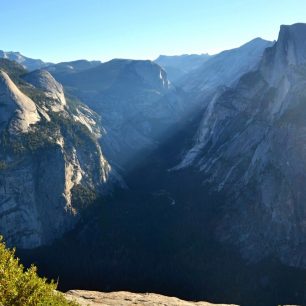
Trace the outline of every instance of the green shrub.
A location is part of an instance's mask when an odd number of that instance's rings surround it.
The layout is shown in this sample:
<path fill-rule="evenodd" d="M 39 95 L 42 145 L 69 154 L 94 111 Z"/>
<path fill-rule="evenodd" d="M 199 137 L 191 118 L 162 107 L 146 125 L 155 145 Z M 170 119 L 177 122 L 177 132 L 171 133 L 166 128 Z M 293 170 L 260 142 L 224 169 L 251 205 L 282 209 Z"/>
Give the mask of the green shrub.
<path fill-rule="evenodd" d="M 7 169 L 7 163 L 4 161 L 0 160 L 0 171 L 3 170 Z"/>
<path fill-rule="evenodd" d="M 55 291 L 57 286 L 54 282 L 48 283 L 45 278 L 40 278 L 37 274 L 37 270 L 35 266 L 31 266 L 29 269 L 25 269 L 20 263 L 18 258 L 15 257 L 15 250 L 7 250 L 0 236 L 0 306 L 17 306 L 56 305 L 67 305 L 74 306 L 79 305 L 73 302 L 67 301 L 61 293 Z"/>
<path fill-rule="evenodd" d="M 72 188 L 72 201 L 73 203 L 77 203 L 77 207 L 82 209 L 87 207 L 90 203 L 92 203 L 96 200 L 97 196 L 96 192 L 92 189 L 87 187 L 85 187 L 80 184 L 77 185 Z"/>

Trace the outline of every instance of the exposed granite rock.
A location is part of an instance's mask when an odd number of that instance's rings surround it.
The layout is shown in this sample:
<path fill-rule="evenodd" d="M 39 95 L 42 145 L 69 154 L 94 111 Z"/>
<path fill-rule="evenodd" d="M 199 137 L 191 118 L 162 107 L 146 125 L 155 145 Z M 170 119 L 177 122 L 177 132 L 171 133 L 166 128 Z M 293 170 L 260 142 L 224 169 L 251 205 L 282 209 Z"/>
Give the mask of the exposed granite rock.
<path fill-rule="evenodd" d="M 0 70 L 0 131 L 8 125 L 9 133 L 25 133 L 29 131 L 30 126 L 38 122 L 40 119 L 35 103 L 28 97 L 20 91 L 10 78 L 6 72 Z"/>
<path fill-rule="evenodd" d="M 76 301 L 82 306 L 92 305 L 111 306 L 128 306 L 132 305 L 147 306 L 211 306 L 215 305 L 224 306 L 233 306 L 235 305 L 223 304 L 213 304 L 205 302 L 191 302 L 182 300 L 175 297 L 169 297 L 157 294 L 149 293 L 135 293 L 120 291 L 122 292 L 113 292 L 107 293 L 91 291 L 77 290 L 70 290 L 65 295 L 67 299 Z"/>
<path fill-rule="evenodd" d="M 54 100 L 54 103 L 51 105 L 52 111 L 59 111 L 63 110 L 67 102 L 66 101 L 64 93 L 63 86 L 55 80 L 49 72 L 45 70 L 36 70 L 26 75 L 22 78 L 25 80 L 29 83 L 33 85 L 35 87 L 44 91 L 47 97 L 48 97 Z"/>
<path fill-rule="evenodd" d="M 18 84 L 25 93 L 21 91 L 5 72 L 1 72 L 0 79 L 0 104 L 6 112 L 0 112 L 1 126 L 0 133 L 0 232 L 9 246 L 16 246 L 20 248 L 33 248 L 47 244 L 60 237 L 74 226 L 79 219 L 81 210 L 93 201 L 96 194 L 103 194 L 107 189 L 111 168 L 104 157 L 98 139 L 103 135 L 98 116 L 86 106 L 78 103 L 71 105 L 67 103 L 62 86 L 47 72 L 36 71 L 22 78 L 31 82 L 32 86 L 19 79 Z"/>
<path fill-rule="evenodd" d="M 177 169 L 191 166 L 199 170 L 203 175 L 203 179 L 215 186 L 215 191 L 224 193 L 227 198 L 227 204 L 224 208 L 223 218 L 219 223 L 217 233 L 220 239 L 232 243 L 237 246 L 248 260 L 256 261 L 268 256 L 276 256 L 288 264 L 296 266 L 306 266 L 305 248 L 306 244 L 305 176 L 306 170 L 305 156 L 306 128 L 305 113 L 306 89 L 306 25 L 299 24 L 291 26 L 282 26 L 277 44 L 267 49 L 257 71 L 244 75 L 234 89 L 229 89 L 219 93 L 211 101 L 205 111 L 192 148 L 187 152 Z"/>
<path fill-rule="evenodd" d="M 180 80 L 183 76 L 198 68 L 205 62 L 213 56 L 206 54 L 184 54 L 182 55 L 169 56 L 165 55 L 160 55 L 154 62 L 161 66 L 166 71 L 169 78 L 171 82 L 176 82 Z"/>

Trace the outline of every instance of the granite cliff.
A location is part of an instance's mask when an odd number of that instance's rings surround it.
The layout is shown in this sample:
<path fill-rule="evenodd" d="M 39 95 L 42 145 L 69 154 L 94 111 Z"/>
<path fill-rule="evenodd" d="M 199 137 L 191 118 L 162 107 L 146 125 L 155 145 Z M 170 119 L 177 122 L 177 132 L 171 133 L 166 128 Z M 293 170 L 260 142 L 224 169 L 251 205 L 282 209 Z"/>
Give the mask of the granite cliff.
<path fill-rule="evenodd" d="M 252 261 L 257 261 L 267 256 L 276 256 L 288 264 L 301 267 L 306 265 L 304 253 L 305 245 L 305 220 L 306 216 L 304 207 L 305 199 L 305 177 L 306 166 L 304 162 L 305 150 L 305 127 L 306 77 L 306 24 L 296 24 L 291 26 L 282 26 L 278 40 L 273 47 L 267 48 L 257 69 L 242 76 L 236 86 L 230 89 L 223 89 L 216 93 L 206 107 L 192 146 L 185 154 L 177 169 L 192 167 L 202 174 L 203 181 L 212 184 L 215 191 L 226 195 L 227 199 L 223 212 L 223 217 L 217 228 L 217 235 L 223 241 L 230 242 L 239 248 L 245 258 Z"/>
<path fill-rule="evenodd" d="M 111 168 L 105 159 L 98 141 L 102 134 L 98 121 L 98 116 L 84 105 L 71 102 L 67 102 L 62 86 L 46 71 L 36 71 L 29 74 L 25 71 L 13 69 L 7 69 L 8 63 L 4 61 L 0 75 L 0 105 L 1 109 L 0 122 L 1 143 L 0 150 L 0 232 L 5 238 L 8 244 L 22 248 L 31 248 L 50 243 L 72 228 L 78 219 L 80 210 L 91 202 L 96 193 L 102 193 L 106 186 Z"/>

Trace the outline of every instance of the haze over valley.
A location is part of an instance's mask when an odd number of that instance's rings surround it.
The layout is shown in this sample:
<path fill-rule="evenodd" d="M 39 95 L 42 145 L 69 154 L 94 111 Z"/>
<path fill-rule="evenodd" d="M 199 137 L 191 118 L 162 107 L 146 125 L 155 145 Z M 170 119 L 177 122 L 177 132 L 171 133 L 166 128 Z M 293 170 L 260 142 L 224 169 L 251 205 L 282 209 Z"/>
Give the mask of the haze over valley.
<path fill-rule="evenodd" d="M 0 238 L 0 305 L 36 305 L 34 289 L 27 301 L 20 294 L 28 294 L 29 289 L 11 289 L 10 283 L 17 272 L 9 272 L 10 256 L 17 256 L 25 267 L 37 266 L 39 275 L 56 280 L 58 291 L 67 292 L 62 305 L 73 299 L 80 305 L 185 305 L 213 305 L 208 303 L 232 305 L 306 305 L 306 22 L 293 22 L 279 25 L 278 37 L 273 37 L 271 24 L 263 22 L 256 26 L 243 19 L 237 30 L 236 40 L 218 37 L 220 28 L 229 33 L 225 23 L 229 13 L 235 26 L 234 15 L 248 4 L 238 2 L 207 8 L 195 0 L 194 7 L 178 3 L 174 13 L 167 3 L 163 9 L 143 5 L 107 4 L 102 8 L 121 17 L 119 24 L 106 15 L 102 18 L 101 2 L 92 1 L 92 21 L 86 14 L 88 7 L 77 2 L 68 18 L 76 28 L 63 40 L 70 25 L 55 34 L 61 13 L 54 20 L 54 29 L 42 23 L 50 38 L 49 50 L 43 43 L 37 49 L 37 39 L 24 42 L 19 35 L 14 42 L 7 33 L 3 40 L 4 50 L 9 43 L 14 47 L 17 40 L 27 48 L 32 44 L 34 56 L 18 49 L 0 52 L 0 235 L 5 243 Z M 199 26 L 208 45 L 199 51 L 196 36 Z M 50 4 L 50 13 L 42 3 L 35 6 L 31 3 L 32 8 L 49 16 L 55 8 Z M 213 27 L 209 11 L 220 11 L 220 25 Z M 94 38 L 99 32 L 106 37 L 102 49 Z M 129 34 L 130 42 L 116 38 L 119 30 Z M 100 28 L 100 23 L 113 24 L 107 36 Z M 257 33 L 267 27 L 264 38 L 252 36 L 257 26 Z M 136 45 L 131 42 L 140 32 L 144 38 Z M 58 44 L 62 44 L 63 61 L 58 60 Z M 297 12 L 288 4 L 288 16 L 296 16 Z M 7 255 L 5 248 L 16 248 L 16 255 Z M 183 25 L 188 19 L 190 30 L 186 35 Z M 23 16 L 36 16 L 33 25 L 41 21 L 41 14 Z M 279 4 L 279 16 L 286 16 L 283 6 Z M 6 11 L 1 18 L 6 18 L 14 11 Z M 88 24 L 76 21 L 81 15 Z M 202 28 L 202 14 L 208 28 Z M 182 52 L 194 47 L 195 53 Z M 157 11 L 161 25 L 155 23 Z M 158 45 L 162 54 L 155 56 Z M 131 24 L 129 18 L 128 13 L 135 18 Z M 98 51 L 106 57 L 95 57 Z M 84 32 L 97 26 L 97 31 Z M 128 58 L 118 57 L 119 51 Z M 83 51 L 85 56 L 74 59 Z M 183 43 L 192 39 L 191 46 Z M 124 41 L 127 48 L 119 48 Z M 134 60 L 127 55 L 135 53 Z M 141 49 L 143 56 L 136 57 Z M 31 33 L 41 33 L 38 28 Z"/>

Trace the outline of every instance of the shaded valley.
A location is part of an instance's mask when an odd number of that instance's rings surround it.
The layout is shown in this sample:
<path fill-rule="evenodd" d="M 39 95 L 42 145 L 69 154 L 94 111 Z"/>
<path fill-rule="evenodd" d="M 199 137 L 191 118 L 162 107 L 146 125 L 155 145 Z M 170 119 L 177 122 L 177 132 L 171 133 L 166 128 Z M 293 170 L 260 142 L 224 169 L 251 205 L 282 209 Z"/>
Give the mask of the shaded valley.
<path fill-rule="evenodd" d="M 10 246 L 17 246 L 17 253 L 26 265 L 36 263 L 41 274 L 58 280 L 60 290 L 77 289 L 109 291 L 128 290 L 136 292 L 154 292 L 186 299 L 246 305 L 306 304 L 305 240 L 306 226 L 305 194 L 306 76 L 306 24 L 281 26 L 278 41 L 272 42 L 257 38 L 237 48 L 212 56 L 162 58 L 166 71 L 157 62 L 136 60 L 115 59 L 105 63 L 84 60 L 54 64 L 48 64 L 13 53 L 1 53 L 0 70 L 0 230 Z M 174 85 L 168 77 L 169 66 L 179 69 L 178 75 Z M 17 58 L 18 63 L 8 60 Z"/>

